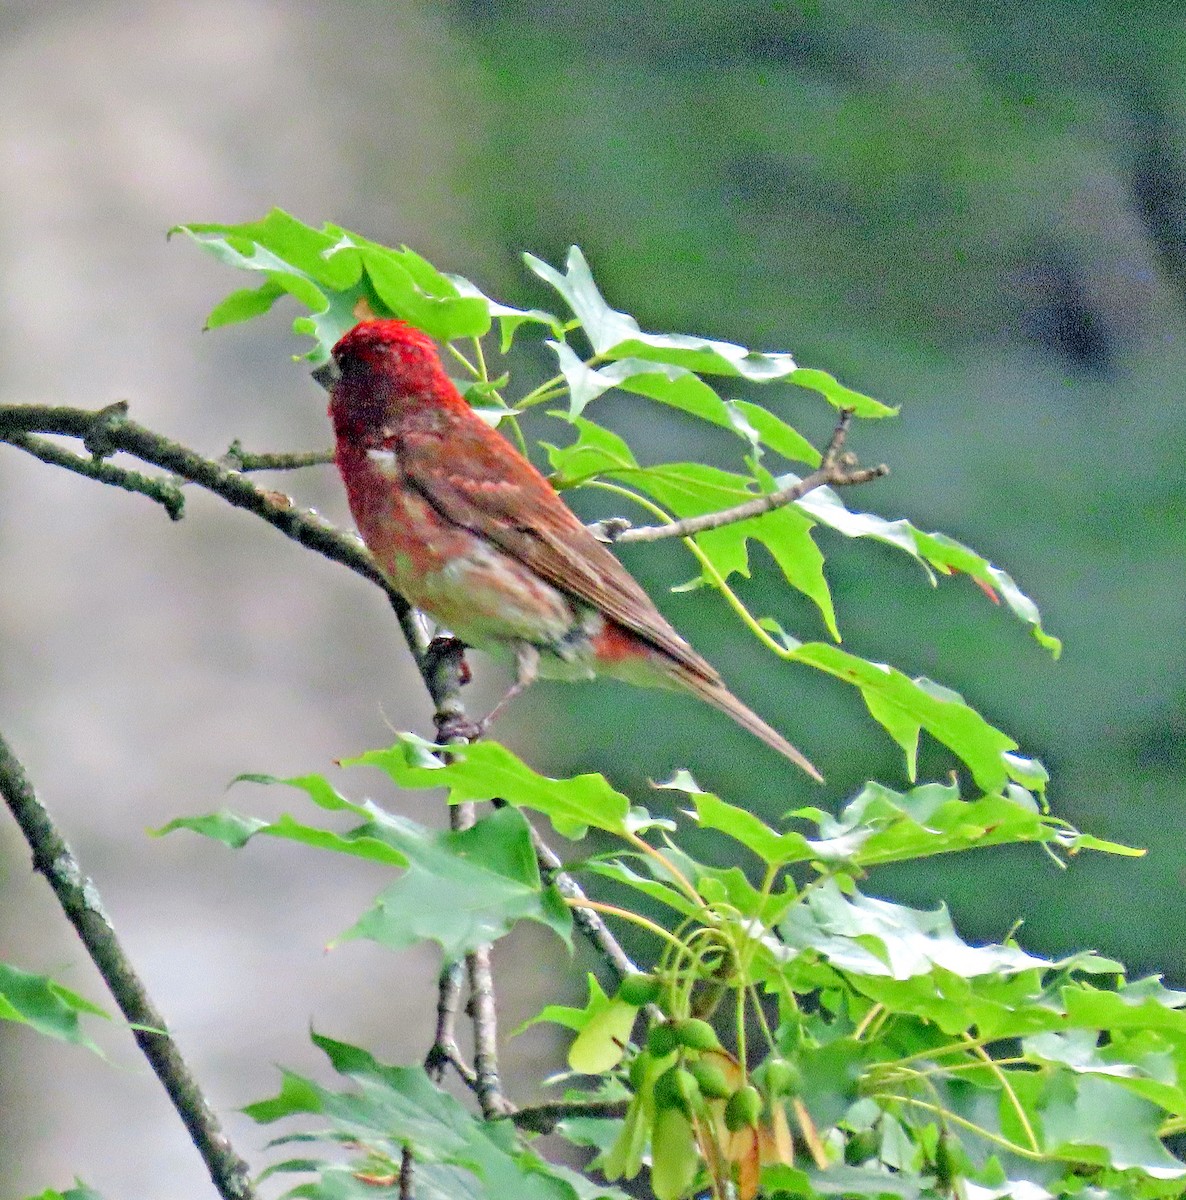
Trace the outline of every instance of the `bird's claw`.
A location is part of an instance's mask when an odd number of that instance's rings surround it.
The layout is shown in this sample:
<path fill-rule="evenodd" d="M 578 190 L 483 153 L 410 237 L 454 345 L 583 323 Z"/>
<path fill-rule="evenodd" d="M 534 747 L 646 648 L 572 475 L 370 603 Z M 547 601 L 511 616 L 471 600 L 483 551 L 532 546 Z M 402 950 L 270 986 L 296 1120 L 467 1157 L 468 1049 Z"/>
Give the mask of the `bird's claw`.
<path fill-rule="evenodd" d="M 438 740 L 444 744 L 457 738 L 471 743 L 481 737 L 485 731 L 486 723 L 482 721 L 475 721 L 462 713 L 452 712 L 437 712 L 433 719 L 437 729 Z"/>
<path fill-rule="evenodd" d="M 424 653 L 424 670 L 426 675 L 431 678 L 443 663 L 450 659 L 455 659 L 458 685 L 463 686 L 471 682 L 472 674 L 465 656 L 466 644 L 451 634 L 435 636 L 429 643 Z"/>

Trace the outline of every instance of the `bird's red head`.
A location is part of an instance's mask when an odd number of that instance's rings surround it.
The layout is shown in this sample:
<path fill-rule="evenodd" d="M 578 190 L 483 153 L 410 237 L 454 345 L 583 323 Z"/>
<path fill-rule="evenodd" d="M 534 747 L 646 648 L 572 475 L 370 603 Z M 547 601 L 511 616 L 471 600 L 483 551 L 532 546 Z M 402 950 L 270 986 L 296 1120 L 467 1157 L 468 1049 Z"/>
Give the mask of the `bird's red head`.
<path fill-rule="evenodd" d="M 366 431 L 378 428 L 401 415 L 399 411 L 462 402 L 442 365 L 434 342 L 426 333 L 398 319 L 374 319 L 361 322 L 345 334 L 333 347 L 332 354 L 338 375 L 331 392 L 330 413 L 338 430 Z"/>

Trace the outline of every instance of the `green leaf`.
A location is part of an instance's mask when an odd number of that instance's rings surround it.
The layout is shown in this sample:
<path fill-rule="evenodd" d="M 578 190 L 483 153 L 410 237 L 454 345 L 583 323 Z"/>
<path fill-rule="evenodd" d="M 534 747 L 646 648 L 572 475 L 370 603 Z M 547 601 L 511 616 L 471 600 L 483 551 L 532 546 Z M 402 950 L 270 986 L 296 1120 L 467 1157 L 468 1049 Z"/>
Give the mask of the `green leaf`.
<path fill-rule="evenodd" d="M 678 1107 L 667 1107 L 656 1114 L 651 1134 L 652 1152 L 651 1185 L 657 1200 L 679 1200 L 688 1193 L 700 1169 L 700 1157 L 689 1117 Z"/>
<path fill-rule="evenodd" d="M 593 1019 L 608 1006 L 610 1000 L 594 974 L 590 973 L 586 975 L 589 998 L 584 1008 L 556 1005 L 548 1005 L 537 1014 L 527 1020 L 515 1030 L 511 1036 L 516 1036 L 537 1024 L 544 1023 L 558 1024 L 579 1033 Z"/>
<path fill-rule="evenodd" d="M 558 490 L 574 486 L 606 473 L 639 470 L 639 465 L 628 445 L 620 436 L 586 419 L 574 418 L 571 422 L 578 432 L 577 440 L 566 447 L 558 447 L 544 443 L 553 472 L 552 481 Z"/>
<path fill-rule="evenodd" d="M 917 1176 L 866 1166 L 856 1167 L 841 1163 L 830 1165 L 822 1171 L 817 1168 L 799 1169 L 779 1164 L 764 1168 L 761 1175 L 763 1195 L 768 1197 L 793 1196 L 814 1200 L 821 1196 L 887 1197 L 896 1200 L 915 1200 L 922 1193 L 922 1180 Z M 1029 1200 L 1040 1200 L 1036 1190 Z"/>
<path fill-rule="evenodd" d="M 224 809 L 216 813 L 187 818 L 177 818 L 153 832 L 154 836 L 162 836 L 180 829 L 185 829 L 219 841 L 235 849 L 242 848 L 252 838 L 258 835 L 280 838 L 325 850 L 395 866 L 407 866 L 407 861 L 404 855 L 380 836 L 376 836 L 376 826 L 369 823 L 343 834 L 304 824 L 285 814 L 273 822 L 240 815 Z"/>
<path fill-rule="evenodd" d="M 634 827 L 629 798 L 611 788 L 603 776 L 588 773 L 559 781 L 535 772 L 504 747 L 493 741 L 480 741 L 464 747 L 449 747 L 450 763 L 437 756 L 438 747 L 410 734 L 400 734 L 391 749 L 368 752 L 354 759 L 342 761 L 345 766 L 364 764 L 379 767 L 401 788 L 448 787 L 450 804 L 499 798 L 516 807 L 530 808 L 546 815 L 560 836 L 578 840 L 590 827 L 621 834 Z"/>
<path fill-rule="evenodd" d="M 782 633 L 792 661 L 803 662 L 859 688 L 873 717 L 894 735 L 916 724 L 953 752 L 968 766 L 977 784 L 987 793 L 999 793 L 1010 783 L 1015 767 L 1008 753 L 1018 748 L 1015 741 L 986 721 L 956 693 L 922 677 L 913 680 L 888 665 L 868 661 L 824 643 L 800 643 Z M 762 623 L 768 628 L 774 623 L 767 620 Z"/>
<path fill-rule="evenodd" d="M 963 573 L 973 578 L 994 601 L 999 597 L 1019 619 L 1028 624 L 1035 639 L 1057 658 L 1061 650 L 1061 641 L 1044 630 L 1036 603 L 1020 589 L 1009 575 L 965 545 L 941 533 L 924 533 L 904 519 L 889 520 L 873 514 L 851 512 L 832 488 L 822 487 L 809 492 L 797 504 L 815 520 L 850 538 L 868 537 L 903 550 L 922 565 L 933 585 L 938 582 L 931 568 L 945 575 Z M 798 482 L 798 476 L 787 474 L 776 480 L 779 488 Z"/>
<path fill-rule="evenodd" d="M 455 961 L 477 947 L 503 937 L 517 921 L 527 919 L 544 924 L 568 942 L 572 916 L 556 888 L 542 884 L 529 826 L 520 813 L 505 807 L 492 812 L 467 830 L 433 832 L 401 817 L 386 815 L 382 822 L 383 835 L 407 858 L 408 871 L 378 897 L 371 908 L 342 938 L 366 938 L 398 951 L 426 940 L 438 941 L 446 961 Z"/>
<path fill-rule="evenodd" d="M 959 797 L 957 785 L 925 784 L 903 794 L 871 781 L 836 817 L 816 809 L 802 809 L 790 815 L 817 823 L 820 838 L 807 843 L 814 857 L 823 861 L 848 861 L 861 869 L 933 855 L 1026 842 L 1045 843 L 1068 853 L 1100 848 L 1066 822 L 1042 812 L 1031 794 L 1016 786 L 1004 793 L 967 801 Z M 1113 852 L 1133 854 L 1128 847 L 1118 847 Z"/>
<path fill-rule="evenodd" d="M 548 312 L 536 309 L 522 310 L 506 305 L 487 296 L 469 280 L 456 274 L 447 274 L 447 278 L 454 286 L 460 296 L 484 300 L 491 317 L 496 318 L 500 325 L 500 353 L 507 354 L 512 347 L 516 333 L 523 324 L 543 324 L 556 339 L 563 338 L 563 325 L 559 318 Z"/>
<path fill-rule="evenodd" d="M 101 1194 L 76 1178 L 75 1185 L 64 1193 L 53 1189 L 48 1189 L 36 1196 L 27 1197 L 26 1200 L 103 1200 Z"/>
<path fill-rule="evenodd" d="M 702 914 L 702 908 L 687 897 L 683 891 L 667 882 L 639 874 L 619 859 L 593 859 L 584 864 L 584 870 L 623 884 L 664 904 L 686 917 L 695 917 Z"/>
<path fill-rule="evenodd" d="M 386 1067 L 360 1048 L 315 1034 L 312 1040 L 327 1054 L 334 1069 L 350 1081 L 350 1088 L 337 1093 L 293 1073 L 285 1073 L 281 1095 L 244 1110 L 261 1124 L 292 1116 L 311 1115 L 318 1117 L 318 1133 L 296 1135 L 303 1143 L 326 1142 L 337 1159 L 343 1149 L 355 1157 L 347 1166 L 309 1156 L 273 1165 L 268 1174 L 317 1170 L 328 1191 L 304 1192 L 312 1196 L 360 1198 L 387 1194 L 365 1178 L 397 1177 L 404 1146 L 415 1150 L 416 1196 L 444 1200 L 514 1197 L 519 1200 L 627 1200 L 619 1190 L 582 1181 L 567 1169 L 547 1163 L 526 1146 L 509 1121 L 483 1121 L 470 1114 L 458 1101 L 432 1084 L 421 1068 Z"/>
<path fill-rule="evenodd" d="M 568 1063 L 573 1071 L 586 1074 L 599 1074 L 611 1070 L 620 1063 L 630 1040 L 639 1012 L 638 1008 L 615 999 L 590 995 L 590 1004 L 585 1013 L 585 1023 L 569 1048 Z"/>
<path fill-rule="evenodd" d="M 1163 1115 L 1160 1107 L 1130 1092 L 1115 1081 L 1094 1075 L 1075 1077 L 1065 1071 L 1052 1076 L 1040 1102 L 1044 1139 L 1049 1154 L 1082 1162 L 1110 1166 L 1119 1170 L 1138 1169 L 1154 1179 L 1179 1179 L 1186 1175 L 1186 1165 L 1171 1155 L 1162 1144 L 1158 1131 Z"/>
<path fill-rule="evenodd" d="M 809 368 L 798 368 L 789 375 L 790 383 L 819 392 L 836 409 L 851 409 L 856 416 L 864 418 L 882 418 L 897 415 L 899 409 L 882 403 L 846 387 L 825 371 Z"/>
<path fill-rule="evenodd" d="M 736 376 L 758 381 L 786 378 L 797 369 L 789 354 L 760 354 L 734 344 L 691 336 L 643 333 L 633 317 L 609 308 L 595 284 L 587 262 L 579 248 L 573 245 L 569 251 L 564 274 L 530 254 L 523 256 L 529 268 L 558 292 L 573 311 L 585 332 L 596 355 L 613 359 L 637 358 L 683 368 L 691 372 Z"/>
<path fill-rule="evenodd" d="M 822 460 L 820 452 L 792 427 L 762 406 L 743 400 L 727 401 L 730 411 L 744 422 L 742 432 L 747 425 L 753 433 L 756 440 L 769 449 L 792 461 L 802 461 L 814 468 L 819 466 Z"/>
<path fill-rule="evenodd" d="M 463 294 L 455 282 L 408 248 L 392 249 L 330 224 L 318 231 L 277 208 L 260 221 L 241 224 L 188 224 L 175 227 L 225 264 L 266 275 L 266 282 L 258 289 L 235 292 L 215 307 L 207 323 L 212 328 L 266 313 L 282 295 L 290 295 L 310 311 L 293 322 L 295 332 L 313 337 L 317 344 L 305 358 L 324 362 L 337 339 L 357 322 L 356 305 L 362 299 L 377 316 L 395 316 L 406 319 L 440 340 L 480 336 L 490 328 L 491 316 L 487 299 L 471 291 Z"/>
<path fill-rule="evenodd" d="M 0 1019 L 27 1025 L 43 1035 L 62 1041 L 83 1046 L 97 1053 L 102 1052 L 82 1028 L 79 1017 L 84 1015 L 108 1018 L 106 1011 L 48 977 L 29 973 L 7 963 L 0 962 Z"/>
<path fill-rule="evenodd" d="M 778 929 L 788 948 L 815 951 L 840 970 L 856 975 L 888 976 L 899 981 L 930 973 L 937 967 L 964 978 L 985 974 L 1013 974 L 1050 964 L 1013 946 L 972 947 L 958 937 L 944 905 L 929 913 L 854 893 L 847 898 L 833 880 L 824 880 L 806 892 L 800 903 L 791 909 Z"/>

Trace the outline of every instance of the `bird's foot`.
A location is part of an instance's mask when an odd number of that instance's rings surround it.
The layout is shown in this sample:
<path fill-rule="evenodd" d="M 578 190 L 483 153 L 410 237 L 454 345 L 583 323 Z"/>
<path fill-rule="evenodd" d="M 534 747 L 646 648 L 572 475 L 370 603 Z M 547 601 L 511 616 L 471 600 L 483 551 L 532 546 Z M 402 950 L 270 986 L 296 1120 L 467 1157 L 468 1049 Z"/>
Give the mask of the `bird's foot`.
<path fill-rule="evenodd" d="M 451 634 L 437 635 L 429 642 L 424 655 L 424 674 L 431 679 L 444 663 L 453 660 L 457 674 L 457 684 L 463 687 L 471 681 L 472 674 L 465 656 L 466 644 Z"/>
<path fill-rule="evenodd" d="M 486 727 L 486 721 L 476 721 L 463 713 L 455 712 L 436 712 L 433 719 L 437 729 L 438 741 L 444 744 L 456 739 L 472 742 L 484 735 Z"/>

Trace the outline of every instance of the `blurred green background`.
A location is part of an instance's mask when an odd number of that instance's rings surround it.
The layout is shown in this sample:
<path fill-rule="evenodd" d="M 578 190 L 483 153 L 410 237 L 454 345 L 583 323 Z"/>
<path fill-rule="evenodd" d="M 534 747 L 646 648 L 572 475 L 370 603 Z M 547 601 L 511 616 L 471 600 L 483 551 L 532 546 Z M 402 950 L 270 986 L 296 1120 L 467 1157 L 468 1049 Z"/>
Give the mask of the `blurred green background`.
<path fill-rule="evenodd" d="M 201 322 L 217 298 L 246 281 L 163 231 L 180 221 L 250 221 L 276 206 L 414 249 L 512 303 L 552 299 L 520 265 L 523 249 L 557 262 L 579 242 L 609 300 L 651 329 L 712 335 L 783 351 L 901 409 L 899 419 L 860 425 L 851 448 L 894 473 L 846 497 L 850 504 L 961 538 L 1013 574 L 1067 646 L 1058 663 L 964 578 L 931 588 L 917 566 L 887 548 L 820 534 L 847 649 L 953 687 L 1051 769 L 1053 808 L 1086 831 L 1150 848 L 1141 861 L 1088 856 L 1063 873 L 1038 851 L 972 854 L 877 874 L 866 889 L 931 907 L 946 899 L 965 937 L 998 940 L 1020 919 L 1027 948 L 1052 955 L 1091 946 L 1185 985 L 1186 855 L 1182 836 L 1184 701 L 1183 372 L 1186 356 L 1186 17 L 1180 4 L 1024 3 L 517 3 L 506 0 L 195 0 L 173 7 L 139 0 L 0 0 L 0 394 L 4 401 L 99 405 L 127 396 L 134 418 L 217 455 L 236 437 L 251 451 L 327 445 L 324 396 L 291 355 L 304 349 L 282 316 L 201 336 Z M 299 775 L 388 740 L 390 727 L 430 730 L 429 707 L 376 590 L 196 492 L 176 527 L 147 502 L 0 452 L 0 723 L 91 872 L 133 954 L 245 1153 L 260 1162 L 266 1135 L 234 1110 L 276 1089 L 275 1062 L 318 1071 L 308 1027 L 366 1045 L 388 1061 L 417 1062 L 430 1039 L 437 958 L 354 943 L 323 953 L 387 881 L 380 871 L 254 844 L 239 855 L 182 835 L 149 842 L 143 829 L 224 804 L 269 817 L 295 805 L 277 789 L 223 789 L 243 770 Z M 774 817 L 801 804 L 839 804 L 870 776 L 904 789 L 903 760 L 848 687 L 773 661 L 711 596 L 666 592 L 692 572 L 680 546 L 622 549 L 666 612 L 749 702 L 827 770 L 824 794 L 714 712 L 680 698 L 605 685 L 541 685 L 513 706 L 498 735 L 537 767 L 555 772 L 600 769 L 658 809 L 671 801 L 646 785 L 688 765 L 703 785 Z M 106 1195 L 208 1196 L 197 1157 L 119 1027 L 98 1034 L 112 1064 L 0 1022 L 0 1200 L 83 1178 Z M 104 996 L 9 824 L 0 825 L 0 958 Z M 504 1030 L 579 987 L 553 943 L 519 931 L 498 950 Z M 647 462 L 710 453 L 701 428 L 635 400 L 605 398 L 591 414 L 623 432 Z M 804 640 L 825 637 L 817 612 L 782 586 L 759 550 L 745 597 Z M 508 1042 L 503 1066 L 518 1098 L 561 1060 L 556 1038 L 541 1029 Z M 798 388 L 753 393 L 820 442 L 831 430 L 831 410 Z M 340 484 L 328 469 L 276 481 L 340 524 L 349 520 Z M 440 806 L 343 772 L 336 782 L 433 823 Z M 493 670 L 475 655 L 474 711 L 498 690 Z M 919 775 L 941 777 L 952 764 L 930 745 Z"/>
<path fill-rule="evenodd" d="M 1051 768 L 1055 810 L 1088 830 L 1150 848 L 1145 860 L 1085 859 L 1064 875 L 1038 853 L 990 853 L 886 873 L 873 886 L 924 904 L 947 897 L 969 936 L 998 938 L 1023 917 L 1026 943 L 1054 954 L 1091 944 L 1186 983 L 1177 932 L 1183 918 L 1183 489 L 1178 464 L 1186 430 L 1180 396 L 1186 264 L 1186 162 L 1180 141 L 1186 24 L 1180 6 L 1067 3 L 661 3 L 637 7 L 596 1 L 580 5 L 455 3 L 453 13 L 483 67 L 473 101 L 482 133 L 465 185 L 478 219 L 508 258 L 503 289 L 518 300 L 538 299 L 509 259 L 522 246 L 558 261 L 570 240 L 582 244 L 608 297 L 651 329 L 693 331 L 783 350 L 903 409 L 899 420 L 860 428 L 854 445 L 865 461 L 888 461 L 891 478 L 847 497 L 848 503 L 953 534 L 1004 565 L 1037 600 L 1067 649 L 1057 664 L 965 580 L 949 580 L 933 593 L 919 572 L 889 551 L 822 535 L 847 647 L 953 686 Z M 873 777 L 904 786 L 901 759 L 840 686 L 763 660 L 720 607 L 672 596 L 665 609 L 758 708 L 824 762 L 833 787 Z M 742 741 L 713 715 L 680 709 L 671 722 L 674 761 L 694 763 L 702 782 L 776 814 L 789 807 L 782 777 L 730 778 Z M 606 726 L 585 700 L 553 692 L 531 698 L 556 768 L 574 768 L 598 754 Z M 621 779 L 626 761 L 638 782 L 661 767 L 650 698 L 625 697 L 602 761 Z M 802 637 L 826 636 L 807 605 L 788 605 L 762 556 L 749 596 Z M 616 414 L 646 456 L 695 455 L 696 432 L 652 437 Z M 822 436 L 827 418 L 800 397 L 761 398 Z M 679 580 L 680 567 L 649 552 L 630 561 L 651 582 Z M 569 712 L 573 730 L 552 738 L 556 706 Z M 942 772 L 947 760 L 932 751 L 921 766 Z"/>

